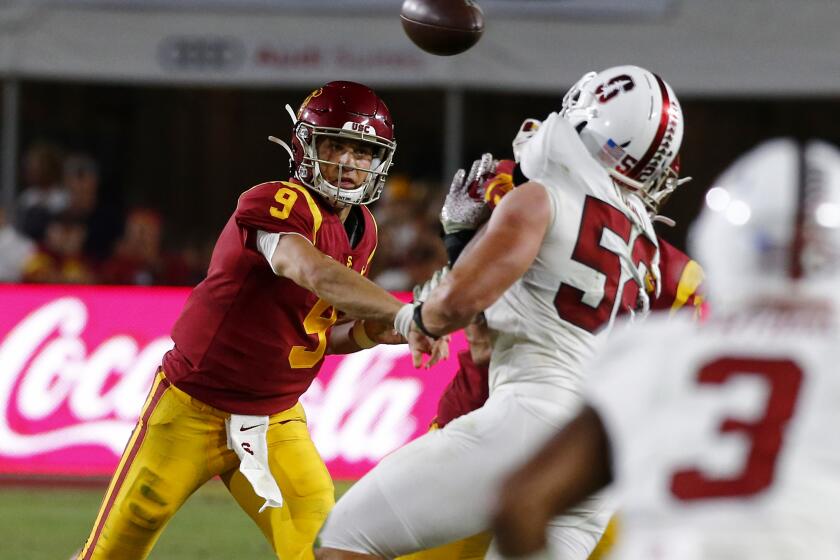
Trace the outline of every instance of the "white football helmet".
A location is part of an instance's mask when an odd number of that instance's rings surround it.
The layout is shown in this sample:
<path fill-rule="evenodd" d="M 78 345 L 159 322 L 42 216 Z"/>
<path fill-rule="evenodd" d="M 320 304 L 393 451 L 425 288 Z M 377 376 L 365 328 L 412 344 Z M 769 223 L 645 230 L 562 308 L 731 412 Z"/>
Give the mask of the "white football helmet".
<path fill-rule="evenodd" d="M 564 96 L 560 114 L 576 128 L 584 144 L 595 159 L 603 165 L 614 179 L 624 187 L 636 192 L 654 215 L 665 200 L 681 182 L 678 177 L 678 168 L 672 165 L 676 160 L 683 136 L 684 126 L 681 107 L 672 88 L 656 74 L 637 66 L 625 65 L 585 74 Z"/>
<path fill-rule="evenodd" d="M 724 308 L 784 297 L 814 297 L 838 301 L 840 281 L 840 151 L 825 142 L 812 141 L 804 146 L 790 139 L 777 139 L 762 144 L 737 160 L 716 182 L 706 195 L 706 204 L 691 230 L 692 253 L 706 269 L 707 289 L 713 305 Z"/>

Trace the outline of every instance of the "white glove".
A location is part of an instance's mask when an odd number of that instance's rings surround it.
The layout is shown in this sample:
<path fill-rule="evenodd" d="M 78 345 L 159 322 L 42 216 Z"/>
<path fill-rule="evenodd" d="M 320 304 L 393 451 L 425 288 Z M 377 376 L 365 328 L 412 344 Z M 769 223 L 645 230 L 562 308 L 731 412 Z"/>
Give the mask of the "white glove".
<path fill-rule="evenodd" d="M 413 298 L 415 303 L 421 303 L 426 301 L 434 289 L 440 284 L 444 277 L 448 274 L 450 270 L 449 266 L 444 266 L 444 267 L 436 271 L 425 283 L 416 285 L 413 289 Z"/>
<path fill-rule="evenodd" d="M 483 199 L 483 193 L 479 192 L 479 187 L 494 171 L 496 162 L 491 154 L 485 152 L 480 159 L 473 162 L 469 174 L 463 169 L 459 169 L 454 175 L 440 215 L 440 220 L 446 234 L 467 230 L 476 230 L 488 217 L 490 212 Z"/>

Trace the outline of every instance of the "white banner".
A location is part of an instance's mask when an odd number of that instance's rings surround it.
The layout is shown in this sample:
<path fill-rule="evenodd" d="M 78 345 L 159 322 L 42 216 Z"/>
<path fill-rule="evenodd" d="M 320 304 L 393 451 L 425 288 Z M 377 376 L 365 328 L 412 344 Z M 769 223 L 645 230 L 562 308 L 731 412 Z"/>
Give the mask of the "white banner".
<path fill-rule="evenodd" d="M 44 4 L 58 7 L 75 6 L 126 10 L 149 9 L 172 10 L 216 10 L 306 12 L 316 11 L 349 12 L 373 14 L 398 11 L 401 0 L 187 0 L 39 0 Z M 487 15 L 543 16 L 604 18 L 661 16 L 674 6 L 677 0 L 480 0 L 480 6 Z"/>
<path fill-rule="evenodd" d="M 366 11 L 333 13 L 325 9 L 311 13 L 271 10 L 265 12 L 145 9 L 131 10 L 34 4 L 22 9 L 15 3 L 0 9 L 0 72 L 34 78 L 177 84 L 217 84 L 251 86 L 311 86 L 332 79 L 350 79 L 378 86 L 470 87 L 516 91 L 562 91 L 586 71 L 623 63 L 643 64 L 665 77 L 681 94 L 728 95 L 830 94 L 840 92 L 840 33 L 836 32 L 836 0 L 804 0 L 796 3 L 796 17 L 791 17 L 791 3 L 762 1 L 760 11 L 754 3 L 719 0 L 674 3 L 638 1 L 627 4 L 665 10 L 663 17 L 646 19 L 623 16 L 607 21 L 553 17 L 508 17 L 488 14 L 486 32 L 477 46 L 461 56 L 439 58 L 419 51 L 405 36 L 398 19 L 399 2 L 379 16 Z M 589 4 L 618 9 L 622 0 L 571 0 L 564 5 L 582 7 Z M 522 6 L 546 4 L 543 0 L 523 0 Z"/>

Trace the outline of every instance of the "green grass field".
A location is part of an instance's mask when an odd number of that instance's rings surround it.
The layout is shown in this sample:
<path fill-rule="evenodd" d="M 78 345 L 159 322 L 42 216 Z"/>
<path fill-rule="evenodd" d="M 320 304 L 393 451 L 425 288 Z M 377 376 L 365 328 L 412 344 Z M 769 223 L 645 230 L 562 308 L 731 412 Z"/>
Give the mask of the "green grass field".
<path fill-rule="evenodd" d="M 105 490 L 105 487 L 88 489 L 37 487 L 0 487 L 0 560 L 65 560 L 82 545 L 91 528 Z M 273 554 L 257 527 L 238 507 L 221 482 L 214 480 L 198 491 L 175 516 L 166 529 L 150 557 L 156 560 L 203 560 L 274 559 Z M 336 482 L 336 491 L 339 496 L 349 487 L 350 483 Z"/>

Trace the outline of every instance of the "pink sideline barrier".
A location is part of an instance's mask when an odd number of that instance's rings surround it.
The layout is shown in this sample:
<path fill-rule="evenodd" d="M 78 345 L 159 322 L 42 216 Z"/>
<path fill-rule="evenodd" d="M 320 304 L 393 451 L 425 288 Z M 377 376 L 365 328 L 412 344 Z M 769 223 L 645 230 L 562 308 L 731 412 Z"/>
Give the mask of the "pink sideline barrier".
<path fill-rule="evenodd" d="M 168 334 L 190 290 L 166 288 L 30 286 L 0 285 L 0 474 L 82 476 L 108 476 L 113 472 L 144 401 L 161 356 L 173 345 Z M 452 343 L 453 358 L 427 371 L 413 369 L 406 346 L 379 347 L 347 356 L 328 356 L 319 376 L 302 399 L 308 415 L 312 437 L 335 478 L 358 478 L 389 452 L 425 432 L 436 411 L 437 400 L 458 366 L 453 354 L 466 346 L 460 335 Z"/>

